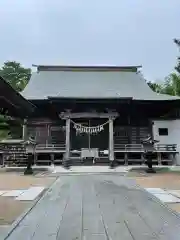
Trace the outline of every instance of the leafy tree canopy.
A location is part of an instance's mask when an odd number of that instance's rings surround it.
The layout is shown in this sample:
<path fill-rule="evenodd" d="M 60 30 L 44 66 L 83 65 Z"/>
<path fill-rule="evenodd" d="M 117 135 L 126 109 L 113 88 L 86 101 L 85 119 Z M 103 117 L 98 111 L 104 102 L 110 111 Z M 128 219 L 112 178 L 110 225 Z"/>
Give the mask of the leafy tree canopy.
<path fill-rule="evenodd" d="M 176 71 L 180 74 L 180 55 L 178 58 L 177 66 L 175 67 Z M 174 41 L 178 47 L 179 51 L 179 55 L 180 53 L 180 39 L 174 39 Z"/>
<path fill-rule="evenodd" d="M 0 69 L 0 74 L 17 92 L 22 91 L 27 84 L 30 78 L 31 74 L 31 69 L 29 68 L 25 68 L 19 63 L 15 61 L 6 61 Z M 8 119 L 6 115 L 7 114 L 3 115 L 0 114 L 0 139 L 7 138 L 8 135 L 10 130 L 9 129 L 10 126 L 9 125 L 7 122 Z"/>
<path fill-rule="evenodd" d="M 166 77 L 163 83 L 161 84 L 156 83 L 148 82 L 149 87 L 154 91 L 157 92 L 171 95 L 175 95 L 180 96 L 180 57 L 178 57 L 178 61 L 176 66 L 175 67 L 176 72 L 171 73 L 170 75 Z M 180 39 L 174 39 L 174 40 L 180 51 Z"/>
<path fill-rule="evenodd" d="M 161 84 L 160 84 L 153 82 L 147 82 L 148 86 L 155 92 L 160 93 L 162 92 L 162 88 Z"/>
<path fill-rule="evenodd" d="M 160 84 L 155 82 L 156 83 L 148 82 L 149 87 L 155 92 L 157 92 L 163 94 L 173 95 L 180 96 L 180 75 L 179 75 L 176 73 L 171 73 L 170 75 L 165 78 L 164 82 Z"/>
<path fill-rule="evenodd" d="M 4 64 L 0 70 L 0 74 L 13 88 L 17 91 L 22 91 L 27 84 L 30 78 L 31 74 L 31 69 L 29 68 L 25 68 L 19 63 L 15 61 L 8 61 L 4 63 Z"/>

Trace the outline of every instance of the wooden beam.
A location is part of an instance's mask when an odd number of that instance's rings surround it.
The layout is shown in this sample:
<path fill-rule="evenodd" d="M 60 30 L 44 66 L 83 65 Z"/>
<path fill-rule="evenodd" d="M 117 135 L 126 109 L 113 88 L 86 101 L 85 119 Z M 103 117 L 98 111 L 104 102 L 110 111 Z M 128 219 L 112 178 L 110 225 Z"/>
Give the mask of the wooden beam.
<path fill-rule="evenodd" d="M 69 161 L 70 153 L 70 118 L 67 118 L 66 121 L 66 150 L 65 157 L 65 161 Z"/>
<path fill-rule="evenodd" d="M 23 127 L 21 128 L 23 128 L 22 131 L 23 131 L 22 134 L 22 138 L 23 140 L 27 140 L 27 119 L 24 119 Z"/>
<path fill-rule="evenodd" d="M 117 112 L 101 113 L 89 112 L 75 113 L 65 112 L 60 114 L 59 113 L 59 117 L 62 119 L 64 119 L 71 118 L 69 119 L 78 118 L 107 118 L 112 117 L 110 118 L 114 117 L 114 118 L 118 117 L 119 114 Z"/>
<path fill-rule="evenodd" d="M 109 118 L 109 159 L 110 161 L 114 161 L 114 137 L 113 122 L 113 118 Z"/>

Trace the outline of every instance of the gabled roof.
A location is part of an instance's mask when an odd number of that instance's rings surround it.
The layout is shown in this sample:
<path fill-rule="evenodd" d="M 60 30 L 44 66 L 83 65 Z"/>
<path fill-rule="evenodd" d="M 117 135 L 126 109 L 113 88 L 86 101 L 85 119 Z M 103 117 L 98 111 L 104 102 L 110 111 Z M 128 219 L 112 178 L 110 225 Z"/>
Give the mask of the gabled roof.
<path fill-rule="evenodd" d="M 12 88 L 0 75 L 0 108 L 7 109 L 9 114 L 10 114 L 13 116 L 20 116 L 24 117 L 31 113 L 33 110 L 35 106 L 34 106 L 19 93 Z"/>
<path fill-rule="evenodd" d="M 172 96 L 161 94 L 156 93 L 151 90 L 141 75 L 137 73 L 138 66 L 123 67 L 113 66 L 38 66 L 38 72 L 33 74 L 28 84 L 22 93 L 24 97 L 30 100 L 47 99 L 50 97 L 63 98 L 97 98 L 101 99 L 112 98 L 131 98 L 135 100 L 175 100 L 180 98 Z"/>

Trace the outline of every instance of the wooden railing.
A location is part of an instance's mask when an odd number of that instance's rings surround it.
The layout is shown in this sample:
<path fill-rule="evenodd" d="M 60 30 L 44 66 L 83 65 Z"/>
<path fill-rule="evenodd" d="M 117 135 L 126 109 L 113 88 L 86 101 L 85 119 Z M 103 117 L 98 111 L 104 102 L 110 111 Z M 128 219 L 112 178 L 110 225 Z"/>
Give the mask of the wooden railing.
<path fill-rule="evenodd" d="M 177 150 L 177 145 L 175 144 L 156 144 L 154 148 L 155 148 L 156 151 L 165 152 L 176 152 Z"/>
<path fill-rule="evenodd" d="M 124 152 L 144 152 L 145 150 L 143 145 L 141 144 L 114 144 L 114 149 L 115 151 Z M 154 151 L 157 152 L 177 152 L 177 145 L 175 144 L 156 144 L 154 147 Z"/>
<path fill-rule="evenodd" d="M 140 152 L 144 152 L 144 148 L 142 144 L 114 144 L 114 148 L 115 152 L 117 149 L 117 151 L 128 152 L 134 151 L 137 152 L 135 151 Z"/>
<path fill-rule="evenodd" d="M 65 152 L 65 144 L 38 144 L 34 147 L 36 148 L 32 151 L 38 152 L 38 151 L 42 153 L 45 152 L 56 152 L 54 151 L 61 152 Z M 114 144 L 114 151 L 117 152 L 145 152 L 144 146 L 141 144 Z M 154 147 L 154 152 L 177 152 L 177 145 L 175 144 L 156 144 Z M 12 152 L 13 146 L 11 146 L 11 149 L 4 146 L 1 149 L 2 153 L 5 152 L 7 153 L 9 150 L 9 154 Z M 16 146 L 14 146 L 16 150 L 14 151 L 17 151 L 18 145 L 14 144 Z"/>
<path fill-rule="evenodd" d="M 42 150 L 40 151 L 45 150 L 65 150 L 65 144 L 40 144 L 36 145 L 35 151 L 36 150 Z"/>
<path fill-rule="evenodd" d="M 145 150 L 143 144 L 114 144 L 114 149 L 115 151 L 130 152 L 144 152 Z M 41 150 L 41 151 L 46 150 L 44 151 L 50 150 L 48 151 L 52 150 L 61 151 L 65 150 L 65 144 L 38 144 L 35 149 L 36 151 Z M 175 144 L 156 144 L 154 147 L 154 151 L 161 152 L 176 152 L 177 150 L 177 145 Z"/>

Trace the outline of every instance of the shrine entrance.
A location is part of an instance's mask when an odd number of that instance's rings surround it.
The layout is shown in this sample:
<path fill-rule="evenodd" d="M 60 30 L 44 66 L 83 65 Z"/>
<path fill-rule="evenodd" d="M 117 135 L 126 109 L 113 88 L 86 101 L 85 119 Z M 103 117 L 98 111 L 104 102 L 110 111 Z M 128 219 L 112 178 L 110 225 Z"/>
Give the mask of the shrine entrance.
<path fill-rule="evenodd" d="M 90 149 L 94 148 L 98 148 L 100 150 L 108 150 L 109 146 L 109 127 L 107 119 L 81 119 L 79 120 L 73 120 L 71 126 L 71 142 L 70 147 L 71 145 L 71 150 L 80 150 L 83 148 Z"/>
<path fill-rule="evenodd" d="M 91 147 L 95 144 L 105 143 L 104 139 L 106 139 L 106 136 L 103 137 L 101 136 L 98 141 L 95 141 L 95 135 L 104 131 L 105 125 L 109 126 L 109 137 L 107 137 L 108 147 L 109 162 L 110 160 L 111 164 L 114 160 L 114 146 L 113 127 L 113 123 L 114 119 L 118 116 L 118 113 L 112 112 L 114 113 L 96 113 L 98 112 L 92 113 L 87 112 L 81 113 L 73 113 L 67 112 L 65 113 L 61 113 L 60 115 L 61 119 L 65 119 L 66 121 L 66 150 L 64 158 L 64 165 L 68 165 L 67 164 L 70 159 L 70 153 L 73 145 L 71 147 L 72 137 L 73 135 L 71 134 L 72 130 L 72 126 L 75 131 L 76 136 L 79 134 L 83 133 L 84 139 L 83 141 L 83 138 L 79 138 L 79 143 L 73 143 L 78 145 L 77 146 L 79 149 L 80 147 L 81 155 L 83 150 L 82 146 L 85 145 L 87 150 L 91 149 L 90 150 L 94 149 Z M 85 123 L 86 125 L 81 124 L 81 123 L 78 123 L 74 122 L 78 119 L 80 119 L 82 123 L 85 118 L 86 119 L 87 119 Z M 96 125 L 93 124 L 97 121 L 103 121 L 103 119 L 106 119 L 106 121 L 99 125 L 100 124 Z M 99 148 L 96 147 L 95 151 L 99 153 Z M 94 133 L 94 140 L 91 135 L 93 135 Z M 91 154 L 91 150 L 89 153 L 87 154 Z"/>

